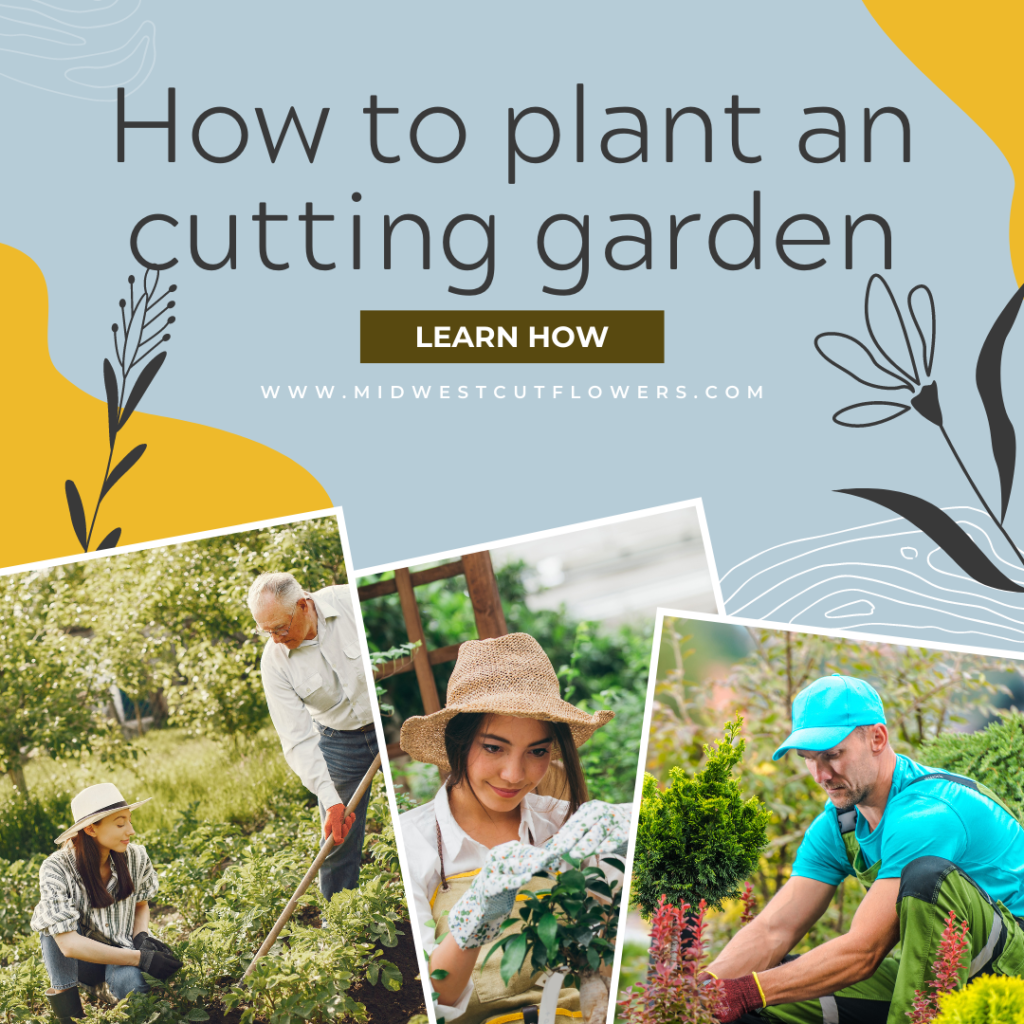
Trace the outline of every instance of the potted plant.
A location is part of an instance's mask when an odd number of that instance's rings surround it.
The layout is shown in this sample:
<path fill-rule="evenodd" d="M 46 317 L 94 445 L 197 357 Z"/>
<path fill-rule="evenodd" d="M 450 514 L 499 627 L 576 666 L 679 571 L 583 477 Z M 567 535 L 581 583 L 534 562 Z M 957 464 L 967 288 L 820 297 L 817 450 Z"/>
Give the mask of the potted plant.
<path fill-rule="evenodd" d="M 567 857 L 573 869 L 557 874 L 550 889 L 528 895 L 517 907 L 518 912 L 506 921 L 503 927 L 523 922 L 521 931 L 506 936 L 495 944 L 488 956 L 502 949 L 501 976 L 507 985 L 525 962 L 529 962 L 535 972 L 546 972 L 548 976 L 540 1012 L 540 1024 L 553 1024 L 559 989 L 564 985 L 579 988 L 583 1024 L 604 1024 L 608 1010 L 610 978 L 600 970 L 611 968 L 621 900 L 621 886 L 618 880 L 609 881 L 601 866 L 585 866 Z M 607 857 L 601 862 L 622 871 L 625 867 L 617 858 Z"/>

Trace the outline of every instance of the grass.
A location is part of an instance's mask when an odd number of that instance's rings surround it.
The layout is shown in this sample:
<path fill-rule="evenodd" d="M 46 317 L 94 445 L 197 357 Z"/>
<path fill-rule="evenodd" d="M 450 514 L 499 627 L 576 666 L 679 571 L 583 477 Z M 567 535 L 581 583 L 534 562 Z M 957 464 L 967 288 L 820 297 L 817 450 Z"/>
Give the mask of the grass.
<path fill-rule="evenodd" d="M 131 744 L 139 751 L 137 760 L 112 768 L 94 761 L 54 761 L 45 757 L 35 758 L 24 767 L 29 800 L 52 810 L 52 837 L 71 824 L 67 801 L 82 788 L 101 782 L 113 782 L 130 803 L 151 796 L 152 800 L 132 813 L 133 824 L 140 833 L 169 827 L 189 804 L 198 801 L 197 815 L 205 821 L 224 821 L 247 825 L 265 820 L 268 805 L 284 793 L 300 799 L 308 795 L 284 761 L 276 733 L 270 728 L 238 743 L 189 736 L 177 729 L 155 730 Z M 20 808 L 16 791 L 0 782 L 0 834 L 5 825 L 16 826 Z M 52 852 L 53 846 L 42 845 L 38 852 Z"/>

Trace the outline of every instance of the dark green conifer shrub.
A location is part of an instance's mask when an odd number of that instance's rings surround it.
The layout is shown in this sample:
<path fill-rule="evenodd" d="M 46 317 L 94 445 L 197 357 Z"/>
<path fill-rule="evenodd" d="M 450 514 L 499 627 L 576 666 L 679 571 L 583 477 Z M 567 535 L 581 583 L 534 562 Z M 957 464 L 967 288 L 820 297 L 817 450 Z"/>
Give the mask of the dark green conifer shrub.
<path fill-rule="evenodd" d="M 721 909 L 723 900 L 741 896 L 737 884 L 753 872 L 767 843 L 766 829 L 771 813 L 757 797 L 743 798 L 732 771 L 742 758 L 746 742 L 737 738 L 742 721 L 740 717 L 726 725 L 724 739 L 704 746 L 706 762 L 703 768 L 691 776 L 681 767 L 670 768 L 670 784 L 665 791 L 660 790 L 654 777 L 646 774 L 639 820 L 632 888 L 633 899 L 646 919 L 653 915 L 663 894 L 670 903 L 697 906 L 703 899 L 710 908 Z"/>
<path fill-rule="evenodd" d="M 987 728 L 971 734 L 955 733 L 944 733 L 927 745 L 921 752 L 920 759 L 926 765 L 966 776 L 988 787 L 1001 798 L 1020 821 L 1024 822 L 1024 715 L 1015 711 L 989 724 Z"/>

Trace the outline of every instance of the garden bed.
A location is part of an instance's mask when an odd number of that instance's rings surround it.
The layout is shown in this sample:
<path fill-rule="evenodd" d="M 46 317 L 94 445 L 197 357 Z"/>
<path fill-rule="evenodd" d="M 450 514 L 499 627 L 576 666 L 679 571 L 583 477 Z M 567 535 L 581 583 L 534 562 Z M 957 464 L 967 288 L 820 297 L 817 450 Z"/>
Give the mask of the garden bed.
<path fill-rule="evenodd" d="M 178 1024 L 182 1021 L 230 1024 L 320 1024 L 347 1019 L 402 1024 L 425 1008 L 383 780 L 378 774 L 371 795 L 359 888 L 338 893 L 329 905 L 314 885 L 307 891 L 280 939 L 243 986 L 237 982 L 318 850 L 319 820 L 316 808 L 290 777 L 249 820 L 208 818 L 195 800 L 163 827 L 149 828 L 139 836 L 158 872 L 161 887 L 153 908 L 153 932 L 173 946 L 185 966 L 166 984 L 155 984 L 149 994 L 136 994 L 112 1008 L 89 1005 L 89 1019 L 107 1024 Z M 20 861 L 0 861 L 0 1022 L 50 1020 L 44 993 L 48 984 L 39 953 L 38 937 L 29 931 L 28 920 L 38 896 L 38 866 L 44 852 L 25 850 Z M 277 745 L 262 752 L 264 758 L 281 758 Z"/>

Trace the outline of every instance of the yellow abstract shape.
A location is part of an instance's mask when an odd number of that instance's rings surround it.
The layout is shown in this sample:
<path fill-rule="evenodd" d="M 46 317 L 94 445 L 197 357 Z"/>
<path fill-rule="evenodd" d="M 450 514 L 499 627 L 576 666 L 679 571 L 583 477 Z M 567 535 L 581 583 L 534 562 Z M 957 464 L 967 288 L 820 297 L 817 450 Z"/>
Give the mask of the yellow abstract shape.
<path fill-rule="evenodd" d="M 0 565 L 7 566 L 80 553 L 65 498 L 65 480 L 75 480 L 90 523 L 109 454 L 106 404 L 64 379 L 50 360 L 47 339 L 48 298 L 44 274 L 26 254 L 0 243 L 0 317 L 5 361 L 0 408 L 7 448 L 0 553 Z M 291 459 L 259 443 L 214 428 L 136 411 L 116 438 L 115 463 L 141 442 L 148 446 L 141 459 L 106 495 L 100 509 L 89 550 L 116 527 L 122 528 L 119 546 L 331 507 L 331 498 L 313 476 Z M 104 353 L 97 352 L 97 380 Z"/>
<path fill-rule="evenodd" d="M 1017 0 L 984 0 L 970 4 L 940 0 L 864 0 L 865 6 L 895 45 L 985 132 L 1005 156 L 1016 179 L 1024 169 L 1024 134 L 1021 124 L 1024 78 L 1021 73 L 1021 46 L 1024 35 L 1024 4 Z M 1009 229 L 1010 250 L 1017 282 L 1024 282 L 1024 197 L 1021 190 L 1014 190 Z"/>

